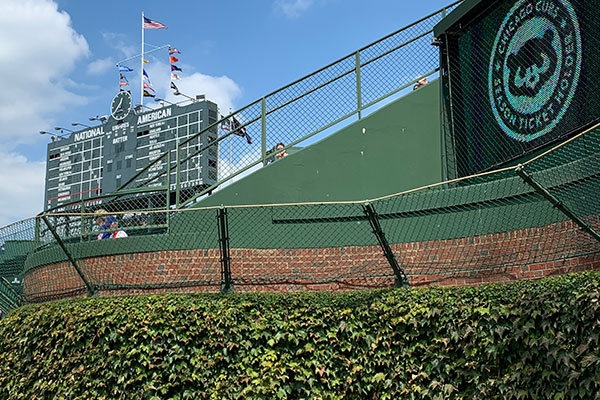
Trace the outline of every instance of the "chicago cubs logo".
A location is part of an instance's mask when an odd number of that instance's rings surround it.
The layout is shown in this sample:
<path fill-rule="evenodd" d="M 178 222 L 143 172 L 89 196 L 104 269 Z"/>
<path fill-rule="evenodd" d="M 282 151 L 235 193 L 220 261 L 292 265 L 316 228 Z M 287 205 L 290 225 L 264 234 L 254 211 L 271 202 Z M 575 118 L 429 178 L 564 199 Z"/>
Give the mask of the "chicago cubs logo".
<path fill-rule="evenodd" d="M 488 88 L 491 107 L 496 120 L 504 132 L 517 141 L 528 142 L 540 137 L 551 131 L 563 117 L 573 98 L 578 83 L 581 66 L 581 38 L 578 21 L 574 9 L 568 0 L 518 0 L 507 14 L 497 34 L 492 50 L 489 68 Z"/>

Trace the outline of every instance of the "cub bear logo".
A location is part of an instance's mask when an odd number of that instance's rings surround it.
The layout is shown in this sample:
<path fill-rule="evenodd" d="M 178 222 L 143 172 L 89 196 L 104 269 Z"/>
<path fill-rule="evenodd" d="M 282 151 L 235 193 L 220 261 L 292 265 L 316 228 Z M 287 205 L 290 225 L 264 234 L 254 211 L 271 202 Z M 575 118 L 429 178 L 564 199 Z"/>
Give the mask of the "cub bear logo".
<path fill-rule="evenodd" d="M 515 2 L 505 17 L 497 33 L 491 52 L 488 73 L 488 95 L 492 113 L 500 129 L 510 137 L 521 142 L 530 142 L 548 133 L 553 132 L 567 111 L 574 98 L 578 84 L 582 61 L 582 48 L 580 28 L 575 9 L 569 0 L 510 0 Z"/>
<path fill-rule="evenodd" d="M 542 86 L 552 75 L 556 67 L 557 60 L 557 56 L 553 46 L 554 32 L 548 29 L 541 38 L 533 38 L 528 40 L 517 50 L 516 54 L 510 54 L 507 59 L 507 67 L 510 72 L 508 83 L 508 89 L 512 95 L 519 96 L 535 97 Z"/>

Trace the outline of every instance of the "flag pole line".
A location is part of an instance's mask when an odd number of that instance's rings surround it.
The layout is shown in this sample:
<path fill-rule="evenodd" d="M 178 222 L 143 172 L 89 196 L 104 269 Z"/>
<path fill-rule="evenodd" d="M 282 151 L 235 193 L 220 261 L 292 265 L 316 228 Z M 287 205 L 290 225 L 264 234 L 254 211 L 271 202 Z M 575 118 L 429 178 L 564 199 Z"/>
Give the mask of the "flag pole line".
<path fill-rule="evenodd" d="M 135 55 L 119 61 L 115 63 L 118 67 L 120 64 L 130 60 L 135 59 L 142 56 L 141 53 Z M 164 45 L 151 50 L 146 51 L 146 49 L 144 54 L 148 54 L 167 48 L 171 46 L 170 44 L 166 44 Z"/>
<path fill-rule="evenodd" d="M 144 13 L 142 10 L 141 19 L 141 46 L 140 69 L 140 103 L 143 108 L 144 103 L 143 86 L 144 76 L 143 78 L 144 60 Z"/>
<path fill-rule="evenodd" d="M 143 54 L 139 53 L 135 55 L 118 61 L 117 61 L 116 65 L 118 66 L 127 61 L 135 59 L 142 56 L 142 55 Z M 149 50 L 144 50 L 144 54 L 148 54 L 167 48 L 172 46 L 169 44 L 165 44 L 155 49 Z"/>

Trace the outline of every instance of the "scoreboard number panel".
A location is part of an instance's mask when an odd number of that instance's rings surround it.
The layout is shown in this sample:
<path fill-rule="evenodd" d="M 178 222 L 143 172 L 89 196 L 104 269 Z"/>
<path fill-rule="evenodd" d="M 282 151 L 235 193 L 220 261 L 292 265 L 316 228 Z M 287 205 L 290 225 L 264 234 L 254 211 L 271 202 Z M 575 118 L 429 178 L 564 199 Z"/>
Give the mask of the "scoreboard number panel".
<path fill-rule="evenodd" d="M 175 151 L 177 142 L 183 142 L 202 130 L 207 131 L 179 149 L 183 152 L 188 153 L 198 148 L 207 147 L 198 155 L 180 165 L 180 184 L 187 189 L 190 195 L 216 183 L 218 159 L 218 143 L 208 147 L 210 137 L 216 137 L 218 128 L 214 126 L 218 112 L 217 104 L 208 100 L 191 102 L 187 104 L 170 105 L 144 112 L 135 112 L 132 107 L 132 99 L 129 92 L 119 91 L 110 102 L 110 117 L 100 125 L 74 132 L 68 137 L 48 144 L 48 160 L 46 168 L 45 209 L 56 207 L 68 207 L 74 202 L 74 207 L 79 207 L 79 200 L 93 198 L 100 194 L 112 193 L 167 151 Z M 150 168 L 136 179 L 136 184 L 152 186 L 163 186 L 167 183 L 166 162 L 161 161 Z M 171 182 L 176 180 L 173 167 Z"/>

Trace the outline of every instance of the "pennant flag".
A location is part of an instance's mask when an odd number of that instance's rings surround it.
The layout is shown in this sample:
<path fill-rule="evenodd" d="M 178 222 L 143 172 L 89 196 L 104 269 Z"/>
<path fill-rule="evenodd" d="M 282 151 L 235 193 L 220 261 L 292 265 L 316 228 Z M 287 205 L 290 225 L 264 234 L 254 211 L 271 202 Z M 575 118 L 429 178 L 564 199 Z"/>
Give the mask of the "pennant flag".
<path fill-rule="evenodd" d="M 150 61 L 145 59 L 144 58 L 143 63 L 150 63 Z"/>
<path fill-rule="evenodd" d="M 157 21 L 154 21 L 148 18 L 144 17 L 143 16 L 144 21 L 143 24 L 143 28 L 146 29 L 167 29 L 167 27 L 163 24 Z"/>
<path fill-rule="evenodd" d="M 181 54 L 181 52 L 176 48 L 169 48 L 168 51 L 169 51 L 169 55 L 176 54 L 174 53 Z"/>
<path fill-rule="evenodd" d="M 235 129 L 232 133 L 239 136 L 247 138 L 246 139 L 248 144 L 252 144 L 252 142 L 251 138 L 248 133 L 247 134 L 246 128 L 241 126 L 242 125 L 234 116 L 231 123 L 232 129 Z"/>
<path fill-rule="evenodd" d="M 152 90 L 154 93 L 155 91 L 155 90 L 145 82 L 143 82 L 143 88 L 146 88 Z"/>
<path fill-rule="evenodd" d="M 120 73 L 120 77 L 119 86 L 121 87 L 126 86 L 128 85 L 128 81 L 126 77 L 123 73 Z"/>
<path fill-rule="evenodd" d="M 176 85 L 172 82 L 170 84 L 170 88 L 175 90 L 175 91 L 179 92 L 179 90 Z"/>
<path fill-rule="evenodd" d="M 172 64 L 171 67 L 171 71 L 182 71 L 182 69 L 181 69 L 175 65 Z"/>
<path fill-rule="evenodd" d="M 145 70 L 144 68 L 143 71 L 143 76 L 148 79 L 149 79 L 148 75 Z"/>
<path fill-rule="evenodd" d="M 170 63 L 175 63 L 179 61 L 179 59 L 174 56 L 170 56 Z"/>
<path fill-rule="evenodd" d="M 155 95 L 150 93 L 146 90 L 143 90 L 143 96 L 146 97 L 155 97 Z"/>
<path fill-rule="evenodd" d="M 131 72 L 134 70 L 124 65 L 119 65 L 118 68 L 120 73 L 127 72 Z"/>
<path fill-rule="evenodd" d="M 222 122 L 220 128 L 224 131 L 230 131 L 230 126 L 231 128 L 230 121 L 227 119 Z M 220 117 L 223 118 L 223 116 Z"/>
<path fill-rule="evenodd" d="M 179 75 L 175 73 L 171 73 L 171 79 L 180 80 L 180 79 Z"/>

